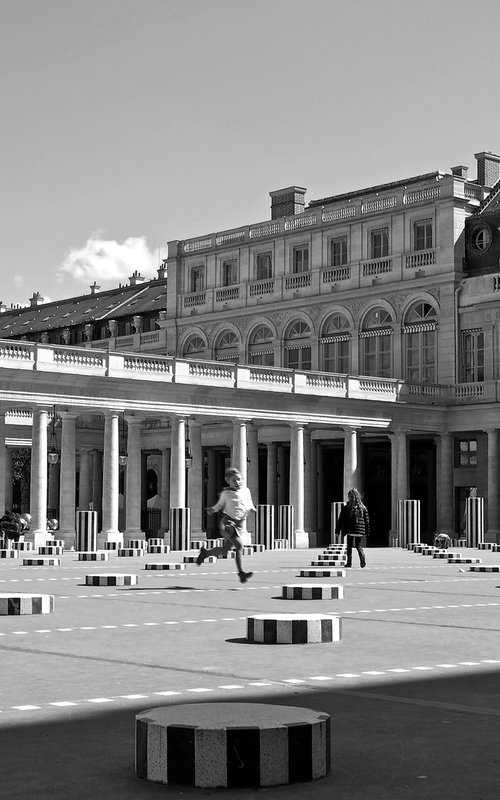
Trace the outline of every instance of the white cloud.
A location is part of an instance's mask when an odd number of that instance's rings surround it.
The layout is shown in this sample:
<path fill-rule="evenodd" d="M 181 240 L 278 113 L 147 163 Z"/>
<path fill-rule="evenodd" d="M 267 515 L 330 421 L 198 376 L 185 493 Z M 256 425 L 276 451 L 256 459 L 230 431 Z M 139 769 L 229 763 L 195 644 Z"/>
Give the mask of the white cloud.
<path fill-rule="evenodd" d="M 21 274 L 17 274 L 13 276 L 13 279 L 14 285 L 18 288 L 22 287 L 25 281 L 25 277 Z"/>
<path fill-rule="evenodd" d="M 84 246 L 80 248 L 75 248 L 70 251 L 57 271 L 57 281 L 63 281 L 66 276 L 71 276 L 74 280 L 84 283 L 96 281 L 100 283 L 108 281 L 114 284 L 129 277 L 136 270 L 144 277 L 153 277 L 157 263 L 156 255 L 149 250 L 145 237 L 129 237 L 121 243 L 116 241 L 103 239 L 101 234 L 96 233 L 91 235 Z"/>

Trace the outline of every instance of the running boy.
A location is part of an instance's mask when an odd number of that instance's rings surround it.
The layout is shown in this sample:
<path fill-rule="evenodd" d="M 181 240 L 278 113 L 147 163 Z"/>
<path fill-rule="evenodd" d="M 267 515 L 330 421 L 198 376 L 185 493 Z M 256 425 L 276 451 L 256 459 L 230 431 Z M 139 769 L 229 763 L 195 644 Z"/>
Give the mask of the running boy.
<path fill-rule="evenodd" d="M 234 548 L 236 552 L 236 566 L 240 580 L 243 584 L 254 574 L 243 570 L 241 557 L 243 545 L 240 536 L 240 531 L 249 512 L 256 510 L 248 487 L 244 486 L 241 474 L 236 468 L 231 467 L 226 470 L 225 478 L 230 487 L 223 489 L 216 504 L 212 507 L 207 509 L 208 514 L 213 514 L 221 510 L 220 532 L 225 541 L 222 546 L 208 549 L 201 547 L 197 562 L 200 566 L 208 556 L 224 555 L 230 550 Z"/>

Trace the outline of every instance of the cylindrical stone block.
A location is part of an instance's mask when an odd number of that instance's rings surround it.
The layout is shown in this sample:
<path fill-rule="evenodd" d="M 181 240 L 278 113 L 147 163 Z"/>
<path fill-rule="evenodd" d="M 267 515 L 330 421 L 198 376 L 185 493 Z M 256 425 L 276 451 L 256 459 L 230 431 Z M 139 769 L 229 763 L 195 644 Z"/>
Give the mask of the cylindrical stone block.
<path fill-rule="evenodd" d="M 465 557 L 453 557 L 455 558 L 450 558 L 448 563 L 455 564 L 478 564 L 482 563 L 482 558 L 473 557 L 469 558 Z"/>
<path fill-rule="evenodd" d="M 255 542 L 258 544 L 262 544 L 267 549 L 272 549 L 275 537 L 275 508 L 273 505 L 259 504 L 257 505 L 256 518 L 256 525 Z"/>
<path fill-rule="evenodd" d="M 64 547 L 55 546 L 49 545 L 51 546 L 41 546 L 37 549 L 40 555 L 54 556 L 58 556 L 63 555 L 64 551 Z"/>
<path fill-rule="evenodd" d="M 340 501 L 335 501 L 330 504 L 330 515 L 331 533 L 330 540 L 333 544 L 335 541 L 335 530 L 338 520 L 341 511 L 344 505 L 344 503 Z M 342 534 L 338 535 L 341 537 Z M 341 541 L 341 539 L 338 540 Z"/>
<path fill-rule="evenodd" d="M 252 544 L 247 547 L 251 548 L 254 553 L 260 552 L 264 552 L 266 548 L 265 549 L 265 545 L 259 544 Z"/>
<path fill-rule="evenodd" d="M 282 586 L 282 598 L 292 600 L 302 600 L 343 599 L 343 586 L 331 584 L 301 584 L 299 585 L 286 585 Z"/>
<path fill-rule="evenodd" d="M 398 541 L 401 547 L 406 548 L 409 543 L 420 543 L 420 500 L 399 500 L 397 508 L 397 521 Z"/>
<path fill-rule="evenodd" d="M 91 586 L 121 586 L 136 585 L 138 582 L 138 576 L 133 574 L 113 574 L 86 575 L 85 579 L 86 585 Z"/>
<path fill-rule="evenodd" d="M 162 538 L 149 538 L 147 542 L 148 546 L 160 546 L 165 545 L 165 540 Z"/>
<path fill-rule="evenodd" d="M 143 548 L 119 548 L 116 554 L 120 557 L 142 557 L 146 554 Z"/>
<path fill-rule="evenodd" d="M 109 561 L 109 553 L 106 551 L 97 551 L 93 552 L 78 552 L 78 561 Z"/>
<path fill-rule="evenodd" d="M 341 618 L 334 615 L 312 614 L 271 614 L 267 615 L 258 615 L 247 617 L 247 641 L 266 644 L 293 644 L 338 642 L 341 638 Z"/>
<path fill-rule="evenodd" d="M 138 539 L 130 539 L 129 544 L 128 542 L 128 547 L 132 549 L 147 549 L 148 544 L 145 538 L 140 538 Z"/>
<path fill-rule="evenodd" d="M 492 543 L 491 550 L 493 552 L 500 552 L 500 543 Z"/>
<path fill-rule="evenodd" d="M 474 565 L 469 567 L 469 571 L 474 572 L 500 572 L 500 565 L 484 565 L 478 566 Z"/>
<path fill-rule="evenodd" d="M 19 551 L 24 552 L 34 551 L 34 546 L 33 542 L 25 541 L 19 541 L 15 542 L 12 542 L 11 547 L 15 550 Z"/>
<path fill-rule="evenodd" d="M 104 543 L 105 550 L 110 551 L 118 551 L 118 550 L 123 548 L 123 542 L 119 541 L 109 541 Z"/>
<path fill-rule="evenodd" d="M 50 557 L 40 558 L 34 557 L 32 558 L 24 558 L 22 562 L 22 566 L 59 566 L 61 562 L 59 558 Z"/>
<path fill-rule="evenodd" d="M 280 505 L 278 511 L 278 538 L 283 539 L 287 539 L 291 544 L 293 541 L 294 519 L 294 509 L 293 505 Z"/>
<path fill-rule="evenodd" d="M 170 544 L 172 551 L 185 550 L 190 550 L 190 508 L 170 508 Z"/>
<path fill-rule="evenodd" d="M 10 559 L 19 557 L 19 553 L 17 550 L 9 549 L 4 549 L 0 550 L 0 558 Z"/>
<path fill-rule="evenodd" d="M 465 530 L 467 547 L 477 547 L 479 543 L 484 541 L 484 498 L 480 497 L 470 497 L 466 499 L 465 520 Z"/>
<path fill-rule="evenodd" d="M 317 577 L 321 578 L 328 577 L 346 577 L 346 571 L 343 569 L 305 569 L 299 571 L 299 577 Z"/>
<path fill-rule="evenodd" d="M 150 554 L 166 554 L 170 552 L 170 547 L 164 544 L 158 545 L 154 545 L 148 544 L 147 553 Z"/>
<path fill-rule="evenodd" d="M 138 777 L 158 783 L 205 788 L 219 788 L 240 789 L 252 787 L 268 787 L 312 780 L 325 776 L 330 770 L 330 718 L 328 714 L 303 708 L 253 703 L 204 703 L 160 707 L 147 710 L 136 716 L 136 750 L 135 767 Z"/>
<path fill-rule="evenodd" d="M 202 547 L 206 547 L 206 540 L 204 539 L 191 539 L 190 542 L 190 549 L 198 549 L 198 550 Z"/>
<path fill-rule="evenodd" d="M 273 549 L 277 550 L 280 549 L 288 549 L 290 548 L 290 544 L 288 540 L 286 539 L 275 539 L 273 545 Z"/>
<path fill-rule="evenodd" d="M 145 570 L 169 570 L 173 571 L 186 569 L 186 564 L 177 562 L 170 563 L 145 563 Z"/>
<path fill-rule="evenodd" d="M 54 539 L 50 540 L 46 540 L 46 546 L 61 547 L 65 548 L 64 547 L 64 540 Z"/>
<path fill-rule="evenodd" d="M 492 550 L 493 544 L 492 542 L 478 542 L 478 549 L 481 550 Z"/>
<path fill-rule="evenodd" d="M 198 556 L 196 555 L 188 555 L 190 556 L 185 556 L 183 557 L 183 561 L 185 564 L 190 563 L 197 563 L 197 560 Z M 203 562 L 204 564 L 209 563 L 216 563 L 218 559 L 217 558 L 216 556 L 209 556 L 205 558 Z"/>
<path fill-rule="evenodd" d="M 76 511 L 76 550 L 84 552 L 95 551 L 97 548 L 97 532 L 98 516 L 96 511 Z"/>
<path fill-rule="evenodd" d="M 0 594 L 0 615 L 23 615 L 46 614 L 52 613 L 54 609 L 54 598 L 52 595 L 24 593 L 5 592 Z"/>

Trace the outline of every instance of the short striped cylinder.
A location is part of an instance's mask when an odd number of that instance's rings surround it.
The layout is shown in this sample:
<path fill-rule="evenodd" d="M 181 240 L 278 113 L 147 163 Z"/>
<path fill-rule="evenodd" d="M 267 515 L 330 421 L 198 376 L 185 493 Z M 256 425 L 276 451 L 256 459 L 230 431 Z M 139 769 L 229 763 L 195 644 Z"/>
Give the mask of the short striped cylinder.
<path fill-rule="evenodd" d="M 344 551 L 337 553 L 335 552 L 331 553 L 327 551 L 319 554 L 317 558 L 319 561 L 342 560 L 344 556 Z"/>
<path fill-rule="evenodd" d="M 277 550 L 278 549 L 288 549 L 290 548 L 290 544 L 288 540 L 286 539 L 275 539 L 273 545 L 273 549 Z"/>
<path fill-rule="evenodd" d="M 0 593 L 0 615 L 24 615 L 47 614 L 52 613 L 54 609 L 54 597 L 51 595 L 24 593 Z"/>
<path fill-rule="evenodd" d="M 176 562 L 166 563 L 162 563 L 145 563 L 145 570 L 169 570 L 173 571 L 180 570 L 185 570 L 187 566 L 183 563 Z"/>
<path fill-rule="evenodd" d="M 251 545 L 244 545 L 242 548 L 242 555 L 246 556 L 250 556 L 254 554 L 255 551 L 253 546 Z"/>
<path fill-rule="evenodd" d="M 492 543 L 491 551 L 494 552 L 500 552 L 500 543 Z"/>
<path fill-rule="evenodd" d="M 251 548 L 254 553 L 263 552 L 266 550 L 265 545 L 259 544 L 252 544 L 247 547 Z"/>
<path fill-rule="evenodd" d="M 272 549 L 275 538 L 275 507 L 271 505 L 258 504 L 256 512 L 256 521 L 255 542 L 263 545 L 267 549 Z"/>
<path fill-rule="evenodd" d="M 454 546 L 459 547 L 466 547 L 467 545 L 467 540 L 465 539 L 460 538 L 454 540 Z"/>
<path fill-rule="evenodd" d="M 23 566 L 59 566 L 61 562 L 59 558 L 49 557 L 41 558 L 33 557 L 31 558 L 24 558 L 22 562 Z"/>
<path fill-rule="evenodd" d="M 57 556 L 63 555 L 64 551 L 64 547 L 55 546 L 49 545 L 51 546 L 41 546 L 37 549 L 40 555 Z"/>
<path fill-rule="evenodd" d="M 190 549 L 198 549 L 198 550 L 202 547 L 206 547 L 206 539 L 191 539 L 190 542 Z"/>
<path fill-rule="evenodd" d="M 433 557 L 435 550 L 433 549 L 428 548 L 424 548 L 421 553 L 421 555 L 425 556 L 429 556 Z"/>
<path fill-rule="evenodd" d="M 50 540 L 46 540 L 46 546 L 64 547 L 65 543 L 64 540 L 54 539 Z"/>
<path fill-rule="evenodd" d="M 8 558 L 10 559 L 19 557 L 19 553 L 17 550 L 7 549 L 3 549 L 1 550 L 0 551 L 0 558 Z"/>
<path fill-rule="evenodd" d="M 148 547 L 151 546 L 158 546 L 165 545 L 165 540 L 162 538 L 151 538 L 147 540 Z"/>
<path fill-rule="evenodd" d="M 142 557 L 146 554 L 143 548 L 119 548 L 116 554 L 120 557 Z"/>
<path fill-rule="evenodd" d="M 343 586 L 332 584 L 297 584 L 295 585 L 286 585 L 282 586 L 282 598 L 292 600 L 300 600 L 343 599 Z"/>
<path fill-rule="evenodd" d="M 92 552 L 78 552 L 78 561 L 109 561 L 109 553 L 106 551 L 96 551 Z"/>
<path fill-rule="evenodd" d="M 204 543 L 203 541 L 203 546 L 207 548 L 205 549 L 210 549 L 214 547 L 220 546 L 224 543 L 224 539 L 215 539 L 211 538 L 213 539 L 207 539 Z"/>
<path fill-rule="evenodd" d="M 110 551 L 118 551 L 118 550 L 123 548 L 123 542 L 121 541 L 109 541 L 104 543 L 104 546 L 105 550 Z"/>
<path fill-rule="evenodd" d="M 267 615 L 263 614 L 247 617 L 247 641 L 266 644 L 295 644 L 336 642 L 341 641 L 341 618 L 335 615 L 313 614 L 271 614 Z"/>
<path fill-rule="evenodd" d="M 468 571 L 477 572 L 500 572 L 500 565 L 483 565 L 479 566 L 470 566 Z"/>
<path fill-rule="evenodd" d="M 469 557 L 471 558 L 463 557 L 454 557 L 450 558 L 448 563 L 455 564 L 478 564 L 482 563 L 482 559 L 475 557 Z"/>
<path fill-rule="evenodd" d="M 477 547 L 480 542 L 484 542 L 484 498 L 480 497 L 470 497 L 466 499 L 465 520 L 465 530 L 467 547 Z"/>
<path fill-rule="evenodd" d="M 236 551 L 234 550 L 229 550 L 224 553 L 217 556 L 217 559 L 235 559 L 236 555 Z M 205 558 L 207 559 L 204 559 L 204 562 L 209 561 L 209 558 Z"/>
<path fill-rule="evenodd" d="M 16 542 L 12 542 L 11 547 L 15 550 L 23 552 L 25 551 L 29 552 L 34 550 L 34 544 L 31 542 L 21 541 Z"/>
<path fill-rule="evenodd" d="M 413 551 L 415 553 L 420 554 L 426 546 L 423 544 L 410 544 L 409 546 Z"/>
<path fill-rule="evenodd" d="M 492 550 L 493 547 L 493 543 L 489 542 L 478 542 L 478 549 L 481 550 Z"/>
<path fill-rule="evenodd" d="M 409 543 L 420 543 L 420 500 L 399 500 L 397 507 L 397 528 L 399 545 L 405 549 Z"/>
<path fill-rule="evenodd" d="M 316 567 L 341 567 L 345 565 L 345 560 L 333 559 L 326 559 L 324 560 L 316 560 L 311 562 L 311 566 Z"/>
<path fill-rule="evenodd" d="M 136 549 L 146 549 L 148 545 L 147 546 L 147 542 L 145 538 L 140 538 L 136 539 L 130 539 L 128 545 L 129 548 Z"/>
<path fill-rule="evenodd" d="M 432 553 L 432 557 L 435 559 L 448 559 L 449 557 L 449 551 L 445 550 L 437 550 Z"/>
<path fill-rule="evenodd" d="M 172 551 L 185 550 L 190 550 L 190 508 L 170 508 L 170 543 Z"/>
<path fill-rule="evenodd" d="M 330 717 L 326 713 L 290 706 L 253 703 L 213 703 L 187 704 L 154 708 L 136 715 L 136 746 L 135 769 L 138 777 L 157 783 L 206 788 L 233 788 L 268 787 L 312 780 L 323 777 L 330 771 L 331 763 Z"/>
<path fill-rule="evenodd" d="M 336 539 L 335 534 L 335 530 L 338 520 L 341 511 L 344 505 L 344 503 L 340 501 L 335 501 L 330 504 L 330 517 L 331 533 L 330 540 L 332 543 L 337 542 L 341 542 L 341 538 L 342 534 L 340 533 Z"/>
<path fill-rule="evenodd" d="M 198 555 L 190 555 L 182 557 L 185 564 L 192 563 L 197 563 Z M 203 563 L 216 563 L 218 559 L 216 556 L 209 556 L 204 559 Z"/>
<path fill-rule="evenodd" d="M 170 549 L 168 545 L 163 544 L 159 545 L 154 545 L 148 544 L 147 551 L 148 554 L 165 554 L 169 553 Z"/>
<path fill-rule="evenodd" d="M 84 552 L 93 551 L 97 549 L 97 532 L 98 516 L 96 511 L 76 511 L 76 550 Z"/>
<path fill-rule="evenodd" d="M 318 577 L 322 578 L 327 577 L 346 577 L 346 571 L 343 569 L 313 569 L 311 570 L 305 569 L 299 571 L 299 577 Z"/>
<path fill-rule="evenodd" d="M 293 505 L 279 505 L 278 512 L 278 538 L 282 539 L 286 539 L 292 544 L 293 540 L 294 524 L 294 509 Z"/>
<path fill-rule="evenodd" d="M 138 576 L 133 574 L 111 574 L 89 575 L 85 576 L 85 583 L 89 586 L 119 586 L 136 585 L 138 582 Z"/>

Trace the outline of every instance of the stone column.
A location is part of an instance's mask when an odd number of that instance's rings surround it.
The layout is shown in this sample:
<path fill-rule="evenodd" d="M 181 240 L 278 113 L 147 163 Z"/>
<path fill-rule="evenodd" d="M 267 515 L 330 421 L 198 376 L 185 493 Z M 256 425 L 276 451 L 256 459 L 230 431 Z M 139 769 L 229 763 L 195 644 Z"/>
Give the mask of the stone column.
<path fill-rule="evenodd" d="M 487 432 L 488 441 L 487 490 L 487 516 L 485 541 L 490 542 L 497 542 L 500 535 L 500 496 L 499 498 L 500 486 L 499 454 L 498 437 L 498 429 L 489 429 Z"/>
<path fill-rule="evenodd" d="M 278 502 L 277 481 L 277 448 L 276 443 L 272 442 L 267 445 L 267 455 L 266 500 L 267 504 L 277 507 Z"/>
<path fill-rule="evenodd" d="M 48 509 L 57 509 L 59 505 L 60 494 L 61 466 L 59 462 L 56 464 L 48 464 Z M 57 512 L 54 512 L 54 513 L 57 518 Z M 60 515 L 60 509 L 59 511 L 59 517 Z"/>
<path fill-rule="evenodd" d="M 4 514 L 5 510 L 11 510 L 11 506 L 6 506 L 6 450 L 7 450 L 5 442 L 6 431 L 5 416 L 5 411 L 0 410 L 0 517 Z"/>
<path fill-rule="evenodd" d="M 247 481 L 255 507 L 259 502 L 259 471 L 258 448 L 258 431 L 251 423 L 248 428 L 248 445 L 247 450 L 250 461 L 247 464 Z M 252 513 L 247 520 L 247 524 L 250 532 L 255 532 L 256 526 L 256 516 Z"/>
<path fill-rule="evenodd" d="M 217 459 L 216 452 L 211 448 L 209 448 L 207 454 L 208 461 L 207 490 L 206 503 L 207 507 L 211 507 L 216 503 L 218 496 L 217 469 Z M 215 516 L 212 515 L 208 516 L 206 521 L 207 535 L 208 538 L 217 538 L 215 531 L 216 525 Z"/>
<path fill-rule="evenodd" d="M 144 538 L 144 533 L 141 529 L 141 492 L 142 484 L 141 480 L 142 466 L 141 439 L 141 418 L 126 414 L 127 428 L 127 459 L 125 481 L 126 512 L 124 538 L 124 544 L 128 545 L 130 538 Z"/>
<path fill-rule="evenodd" d="M 323 481 L 319 479 L 323 474 L 319 467 L 322 452 L 319 442 L 311 438 L 310 443 L 309 489 L 311 500 L 309 504 L 310 525 L 306 524 L 306 528 L 317 533 L 320 530 L 324 530 L 324 526 L 319 525 L 320 516 L 319 513 L 324 505 L 324 500 Z"/>
<path fill-rule="evenodd" d="M 45 545 L 46 540 L 47 502 L 47 436 L 48 410 L 44 408 L 33 408 L 30 495 L 30 508 L 31 520 L 30 531 L 25 538 L 33 543 L 35 548 Z"/>
<path fill-rule="evenodd" d="M 169 525 L 170 493 L 170 447 L 162 447 L 161 452 L 162 457 L 161 464 L 161 523 L 160 532 L 164 534 L 168 531 Z"/>
<path fill-rule="evenodd" d="M 103 463 L 102 452 L 99 450 L 92 450 L 92 494 L 91 499 L 93 510 L 98 512 L 98 514 L 102 514 L 102 503 L 103 481 Z"/>
<path fill-rule="evenodd" d="M 305 427 L 304 434 L 304 528 L 309 534 L 309 546 L 316 546 L 317 537 L 316 536 L 316 528 L 313 524 L 312 518 L 313 508 L 317 508 L 317 491 L 316 493 L 317 479 L 313 483 L 312 476 L 312 468 L 311 451 L 312 447 L 311 436 L 311 431 Z"/>
<path fill-rule="evenodd" d="M 123 540 L 118 528 L 119 506 L 119 423 L 120 415 L 118 411 L 107 411 L 105 415 L 104 438 L 103 479 L 102 504 L 102 533 L 106 542 L 118 542 Z"/>
<path fill-rule="evenodd" d="M 398 501 L 409 499 L 408 460 L 408 444 L 405 430 L 396 429 L 393 434 L 389 434 L 391 445 L 391 538 L 397 538 L 398 524 Z"/>
<path fill-rule="evenodd" d="M 186 421 L 184 417 L 174 417 L 172 421 L 171 465 L 170 480 L 170 504 L 171 508 L 185 508 L 186 499 L 185 462 L 185 429 Z"/>
<path fill-rule="evenodd" d="M 193 460 L 190 468 L 188 471 L 188 504 L 191 511 L 191 536 L 198 539 L 203 530 L 202 524 L 203 484 L 202 430 L 201 423 L 193 422 L 190 426 L 191 447 Z"/>
<path fill-rule="evenodd" d="M 277 505 L 287 505 L 289 501 L 288 482 L 285 466 L 285 454 L 283 445 L 277 445 L 277 452 Z"/>
<path fill-rule="evenodd" d="M 293 544 L 295 548 L 304 548 L 308 547 L 309 543 L 308 535 L 304 529 L 304 429 L 303 424 L 293 423 L 290 425 L 291 433 L 290 466 L 290 503 L 294 508 L 294 542 Z"/>
<path fill-rule="evenodd" d="M 445 432 L 440 435 L 440 442 L 441 446 L 438 450 L 437 479 L 438 488 L 437 493 L 439 500 L 437 509 L 438 513 L 438 532 L 448 534 L 452 539 L 455 535 L 453 529 L 453 453 L 452 446 L 453 438 L 451 433 Z"/>
<path fill-rule="evenodd" d="M 88 510 L 92 498 L 91 485 L 91 460 L 90 451 L 85 448 L 80 448 L 80 455 L 79 488 L 79 510 Z"/>
<path fill-rule="evenodd" d="M 12 452 L 11 448 L 7 447 L 5 449 L 5 506 L 6 510 L 12 510 L 13 498 L 13 473 Z"/>
<path fill-rule="evenodd" d="M 242 419 L 235 419 L 233 422 L 233 439 L 231 465 L 240 471 L 244 483 L 247 484 L 247 421 Z"/>
<path fill-rule="evenodd" d="M 62 423 L 61 450 L 60 492 L 59 528 L 58 535 L 64 540 L 66 548 L 75 547 L 76 541 L 76 421 L 77 415 L 67 412 L 60 412 Z"/>
<path fill-rule="evenodd" d="M 350 488 L 360 488 L 358 485 L 358 432 L 356 428 L 345 428 L 344 447 L 344 500 L 347 500 L 347 494 Z"/>

